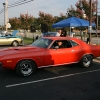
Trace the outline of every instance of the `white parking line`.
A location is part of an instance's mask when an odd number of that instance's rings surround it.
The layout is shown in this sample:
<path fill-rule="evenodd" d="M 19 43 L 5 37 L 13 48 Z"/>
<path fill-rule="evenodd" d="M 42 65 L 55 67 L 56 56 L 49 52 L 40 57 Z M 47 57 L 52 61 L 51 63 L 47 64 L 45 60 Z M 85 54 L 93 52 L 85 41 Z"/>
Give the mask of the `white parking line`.
<path fill-rule="evenodd" d="M 13 87 L 23 85 L 34 83 L 36 83 L 46 81 L 57 79 L 71 76 L 82 74 L 90 73 L 100 71 L 100 69 L 96 70 L 88 71 L 85 72 L 77 73 L 65 75 L 61 76 L 55 77 L 44 79 L 33 81 L 27 82 L 16 84 L 9 85 L 5 86 L 6 88 L 11 87 Z"/>

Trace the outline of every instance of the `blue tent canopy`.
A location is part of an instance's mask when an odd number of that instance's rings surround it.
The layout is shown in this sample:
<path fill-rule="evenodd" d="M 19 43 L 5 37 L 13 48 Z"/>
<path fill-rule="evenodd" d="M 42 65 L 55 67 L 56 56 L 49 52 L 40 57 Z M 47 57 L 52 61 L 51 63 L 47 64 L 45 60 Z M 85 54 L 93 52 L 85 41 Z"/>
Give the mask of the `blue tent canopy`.
<path fill-rule="evenodd" d="M 66 27 L 86 27 L 87 26 L 88 28 L 89 24 L 89 21 L 75 17 L 71 17 L 66 19 L 65 19 L 52 25 L 53 28 Z M 92 26 L 96 26 L 95 23 L 92 23 Z"/>

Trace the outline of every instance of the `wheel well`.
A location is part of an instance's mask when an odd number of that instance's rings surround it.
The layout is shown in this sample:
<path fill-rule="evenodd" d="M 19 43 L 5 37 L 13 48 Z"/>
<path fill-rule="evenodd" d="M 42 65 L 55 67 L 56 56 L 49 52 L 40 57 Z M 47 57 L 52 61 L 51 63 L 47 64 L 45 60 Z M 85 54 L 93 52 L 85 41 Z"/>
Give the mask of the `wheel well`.
<path fill-rule="evenodd" d="M 94 55 L 92 54 L 88 54 L 92 56 L 93 59 L 94 57 Z"/>
<path fill-rule="evenodd" d="M 92 54 L 84 54 L 80 60 L 80 62 L 82 58 L 86 55 L 91 55 L 93 59 L 94 57 L 94 55 Z"/>

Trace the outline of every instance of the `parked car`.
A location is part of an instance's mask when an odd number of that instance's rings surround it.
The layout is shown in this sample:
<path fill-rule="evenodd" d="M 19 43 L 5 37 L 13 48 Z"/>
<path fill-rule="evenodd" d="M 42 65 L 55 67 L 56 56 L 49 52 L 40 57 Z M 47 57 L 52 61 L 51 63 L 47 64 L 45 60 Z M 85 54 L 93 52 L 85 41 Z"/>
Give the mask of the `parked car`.
<path fill-rule="evenodd" d="M 100 35 L 100 30 L 91 30 L 91 35 Z M 90 31 L 88 29 L 88 34 L 90 34 Z"/>
<path fill-rule="evenodd" d="M 17 36 L 15 35 L 17 32 L 17 30 L 16 30 L 11 34 L 5 33 L 7 34 L 1 33 L 0 36 L 0 46 L 3 45 L 8 45 L 17 46 L 23 42 L 23 40 L 21 36 Z"/>
<path fill-rule="evenodd" d="M 51 37 L 52 35 L 52 37 L 56 36 L 57 32 L 44 32 L 46 33 L 42 33 L 42 37 Z"/>
<path fill-rule="evenodd" d="M 78 63 L 83 67 L 87 67 L 91 66 L 92 62 L 92 59 L 97 57 L 100 56 L 100 46 L 92 45 L 87 44 L 81 40 L 76 38 L 66 37 L 43 37 L 38 39 L 30 45 L 26 46 L 18 47 L 12 47 L 8 48 L 0 49 L 0 67 L 5 68 L 7 68 L 15 70 L 18 75 L 21 76 L 28 76 L 34 73 L 37 68 L 47 67 L 54 66 L 70 64 L 74 63 Z M 62 42 L 63 47 L 59 49 L 58 42 Z"/>
<path fill-rule="evenodd" d="M 23 39 L 20 37 L 18 36 L 9 35 L 5 36 L 0 36 L 0 46 L 3 45 L 8 45 L 17 46 L 23 42 Z"/>

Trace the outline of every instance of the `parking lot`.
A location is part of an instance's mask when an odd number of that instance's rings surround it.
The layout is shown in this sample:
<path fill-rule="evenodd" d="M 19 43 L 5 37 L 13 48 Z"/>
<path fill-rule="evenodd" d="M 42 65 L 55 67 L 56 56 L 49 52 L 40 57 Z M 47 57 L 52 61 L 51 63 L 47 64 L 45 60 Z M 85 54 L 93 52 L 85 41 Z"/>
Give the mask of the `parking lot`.
<path fill-rule="evenodd" d="M 78 65 L 77 64 L 62 66 L 56 67 L 52 67 L 39 69 L 31 76 L 25 78 L 17 76 L 15 72 L 7 69 L 4 69 L 0 68 L 0 100 L 9 100 L 7 99 L 14 100 L 95 100 L 100 100 L 100 77 L 99 79 L 100 73 L 100 63 L 94 62 L 93 62 L 92 66 L 88 68 L 82 68 Z"/>
<path fill-rule="evenodd" d="M 99 79 L 100 73 L 100 58 L 97 58 L 93 60 L 93 63 L 91 67 L 87 68 L 80 68 L 82 67 L 77 64 L 69 65 L 54 67 L 53 67 L 38 69 L 37 70 L 34 74 L 28 77 L 19 77 L 14 71 L 6 69 L 0 68 L 0 90 L 1 88 L 0 95 L 0 100 L 9 100 L 7 99 L 14 100 L 95 100 L 100 100 L 100 77 Z M 11 47 L 9 46 L 2 46 L 4 47 L 0 47 L 0 48 Z"/>

